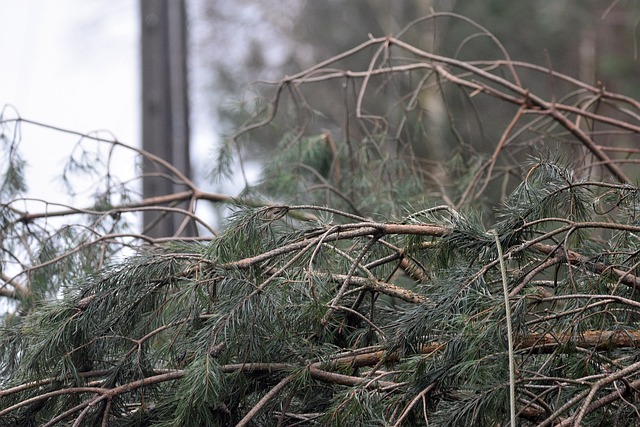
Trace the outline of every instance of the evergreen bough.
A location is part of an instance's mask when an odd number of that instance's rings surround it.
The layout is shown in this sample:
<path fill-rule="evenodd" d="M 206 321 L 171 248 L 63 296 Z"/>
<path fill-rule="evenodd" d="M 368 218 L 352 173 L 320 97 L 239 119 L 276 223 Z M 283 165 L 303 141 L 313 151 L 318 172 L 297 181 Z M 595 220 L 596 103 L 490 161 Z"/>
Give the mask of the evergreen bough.
<path fill-rule="evenodd" d="M 373 38 L 352 50 L 277 83 L 270 102 L 257 102 L 246 124 L 223 144 L 215 171 L 232 171 L 233 152 L 259 157 L 262 135 L 280 135 L 278 149 L 262 159 L 263 174 L 236 198 L 203 191 L 184 179 L 185 190 L 162 201 L 211 201 L 225 206 L 226 220 L 199 237 L 171 236 L 159 240 L 134 231 L 128 214 L 149 206 L 151 201 L 137 201 L 126 184 L 115 181 L 108 164 L 76 163 L 65 172 L 89 174 L 103 183 L 91 208 L 30 213 L 19 207 L 25 191 L 25 163 L 19 152 L 19 126 L 38 124 L 2 112 L 3 167 L 1 228 L 3 297 L 7 301 L 0 346 L 0 423 L 7 425 L 208 426 L 337 425 L 507 425 L 513 401 L 519 425 L 630 425 L 639 421 L 636 405 L 640 379 L 636 348 L 640 342 L 639 191 L 632 181 L 637 153 L 621 144 L 638 140 L 640 105 L 634 100 L 544 69 L 532 78 L 553 78 L 571 87 L 567 96 L 533 93 L 518 76 L 518 69 L 539 70 L 508 59 L 487 64 L 435 55 L 392 37 Z M 418 96 L 437 96 L 448 110 L 450 132 L 440 144 L 452 154 L 445 165 L 415 154 L 429 132 Z M 473 103 L 480 96 L 512 115 L 491 128 L 499 136 L 492 142 L 457 127 L 457 118 L 472 120 L 456 100 Z M 580 125 L 580 120 L 608 124 L 626 158 L 611 156 L 593 140 L 604 132 Z M 313 96 L 344 91 L 345 97 L 324 115 L 312 109 Z M 373 56 L 361 70 L 340 70 L 344 60 L 373 48 Z M 134 150 L 118 142 L 85 134 L 81 146 L 93 143 Z M 188 210 L 168 209 L 194 221 L 193 202 Z M 474 111 L 480 121 L 493 117 L 491 108 Z M 606 100 L 609 108 L 602 113 L 590 99 Z M 171 175 L 171 166 L 153 159 Z M 505 284 L 510 310 L 505 310 Z"/>

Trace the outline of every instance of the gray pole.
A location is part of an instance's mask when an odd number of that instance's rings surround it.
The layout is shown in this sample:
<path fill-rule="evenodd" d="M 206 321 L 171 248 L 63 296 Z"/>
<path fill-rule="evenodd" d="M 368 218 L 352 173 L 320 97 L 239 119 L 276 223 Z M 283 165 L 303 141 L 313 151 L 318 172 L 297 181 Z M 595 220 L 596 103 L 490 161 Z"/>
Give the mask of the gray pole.
<path fill-rule="evenodd" d="M 141 36 L 142 104 L 142 148 L 168 161 L 188 176 L 190 175 L 189 146 L 189 114 L 187 77 L 186 28 L 185 0 L 140 0 Z M 169 194 L 186 189 L 164 176 L 168 172 L 150 162 L 143 162 L 143 194 L 145 198 Z M 164 237 L 174 235 L 184 217 L 180 215 L 170 214 L 163 217 L 161 213 L 146 210 L 143 214 L 144 233 L 153 237 Z"/>

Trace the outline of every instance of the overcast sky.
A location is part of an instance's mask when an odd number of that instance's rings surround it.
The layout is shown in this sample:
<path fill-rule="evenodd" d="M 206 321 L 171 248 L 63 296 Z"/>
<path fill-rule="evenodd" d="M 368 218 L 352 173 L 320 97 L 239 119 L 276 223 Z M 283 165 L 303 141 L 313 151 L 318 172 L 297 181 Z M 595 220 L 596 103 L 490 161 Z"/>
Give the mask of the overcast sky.
<path fill-rule="evenodd" d="M 139 127 L 138 18 L 138 2 L 131 0 L 20 0 L 0 0 L 0 51 L 2 55 L 2 69 L 0 73 L 0 106 L 10 105 L 23 117 L 48 124 L 83 132 L 107 129 L 123 142 L 139 145 Z M 28 178 L 32 195 L 38 196 L 49 193 L 53 174 L 58 172 L 64 158 L 78 138 L 29 126 L 23 125 L 20 149 L 26 156 L 30 165 Z"/>
<path fill-rule="evenodd" d="M 119 141 L 140 147 L 140 137 L 139 0 L 0 0 L 0 51 L 2 55 L 2 69 L 0 73 L 0 106 L 11 105 L 24 118 L 82 132 L 105 130 L 112 132 Z M 28 179 L 32 196 L 50 195 L 53 180 L 51 176 L 57 173 L 77 138 L 23 124 L 21 150 L 30 162 Z M 209 118 L 193 114 L 204 108 L 192 108 L 192 156 L 197 181 L 204 185 L 205 168 L 215 140 L 214 127 L 202 124 Z M 123 173 L 131 173 L 133 164 L 123 165 Z M 192 89 L 198 83 L 191 81 Z"/>
<path fill-rule="evenodd" d="M 22 115 L 67 127 L 101 128 L 106 127 L 122 133 L 122 139 L 132 139 L 136 135 L 138 88 L 138 49 L 137 2 L 129 0 L 94 0 L 90 2 L 79 0 L 24 0 L 20 1 L 0 0 L 0 23 L 2 30 L 0 45 L 3 61 L 0 95 L 4 101 L 13 104 Z"/>

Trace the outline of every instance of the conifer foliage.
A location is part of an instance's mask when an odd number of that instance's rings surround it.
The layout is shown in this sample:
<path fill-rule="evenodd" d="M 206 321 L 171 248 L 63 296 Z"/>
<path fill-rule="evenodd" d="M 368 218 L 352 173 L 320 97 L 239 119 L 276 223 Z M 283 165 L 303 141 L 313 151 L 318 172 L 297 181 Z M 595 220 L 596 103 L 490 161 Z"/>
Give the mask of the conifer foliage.
<path fill-rule="evenodd" d="M 259 86 L 263 97 L 246 107 L 246 123 L 220 146 L 212 170 L 217 180 L 234 171 L 240 157 L 260 159 L 263 175 L 235 197 L 204 191 L 160 159 L 100 135 L 83 135 L 64 173 L 87 175 L 100 182 L 92 208 L 49 204 L 38 213 L 25 199 L 25 162 L 20 155 L 20 128 L 39 125 L 3 110 L 2 122 L 1 244 L 3 308 L 0 363 L 0 423 L 6 425 L 202 426 L 499 425 L 629 425 L 639 422 L 640 363 L 637 348 L 640 343 L 640 191 L 636 185 L 640 135 L 640 102 L 540 66 L 513 61 L 486 29 L 461 17 L 443 14 L 421 18 L 395 37 L 374 37 L 344 53 L 271 85 Z M 185 185 L 182 192 L 151 200 L 138 199 L 130 182 L 118 182 L 107 159 L 116 148 L 150 158 L 167 177 Z M 202 236 L 153 239 L 136 230 L 132 213 L 152 208 L 196 222 Z M 455 57 L 403 42 L 410 32 L 430 31 L 442 19 L 456 19 L 466 26 Z M 206 224 L 198 214 L 205 203 L 224 206 L 225 220 L 218 225 Z M 495 56 L 482 60 L 468 58 L 476 43 Z M 277 149 L 266 153 L 259 148 L 262 141 L 277 141 Z M 188 200 L 186 210 L 171 204 Z"/>

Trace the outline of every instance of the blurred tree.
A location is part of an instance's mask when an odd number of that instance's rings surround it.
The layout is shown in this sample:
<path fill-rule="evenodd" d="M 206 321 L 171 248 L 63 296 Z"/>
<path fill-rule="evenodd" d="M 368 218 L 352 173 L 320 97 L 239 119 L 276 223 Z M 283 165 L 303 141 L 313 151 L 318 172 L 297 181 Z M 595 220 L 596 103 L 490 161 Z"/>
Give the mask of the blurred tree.
<path fill-rule="evenodd" d="M 208 58 L 211 75 L 210 98 L 215 105 L 215 121 L 225 134 L 245 121 L 257 96 L 266 95 L 264 86 L 251 85 L 258 80 L 278 80 L 283 76 L 327 59 L 373 37 L 398 34 L 406 25 L 432 11 L 461 14 L 482 25 L 504 45 L 503 52 L 481 30 L 444 14 L 402 33 L 402 39 L 429 52 L 467 60 L 492 60 L 504 57 L 506 51 L 513 60 L 525 59 L 593 85 L 598 85 L 633 96 L 640 94 L 640 87 L 636 77 L 640 71 L 637 56 L 637 25 L 640 8 L 636 3 L 613 1 L 544 0 L 533 2 L 515 2 L 507 0 L 492 0 L 484 2 L 419 1 L 383 2 L 372 0 L 343 0 L 276 3 L 268 0 L 251 0 L 240 4 L 218 0 L 196 3 L 196 17 L 212 23 L 210 32 L 199 39 L 199 53 Z M 414 141 L 413 149 L 425 165 L 439 164 L 464 150 L 458 139 L 484 138 L 484 145 L 476 145 L 477 149 L 486 154 L 491 150 L 506 125 L 503 118 L 513 113 L 511 105 L 491 106 L 497 109 L 491 119 L 479 124 L 475 118 L 476 114 L 464 100 L 452 100 L 445 106 L 437 90 L 425 89 L 420 95 L 424 125 L 430 129 L 424 140 Z M 344 111 L 334 107 L 347 95 L 339 86 L 305 94 L 307 100 L 323 112 L 325 120 L 316 122 L 317 130 L 344 128 Z M 563 92 L 562 83 L 537 77 L 528 82 L 532 90 L 551 98 Z M 254 156 L 269 155 L 277 141 L 276 135 L 265 135 L 262 139 L 244 147 Z M 344 69 L 364 69 L 371 58 L 366 55 L 354 55 L 344 59 Z M 451 111 L 459 120 L 458 137 L 448 131 L 447 111 Z M 429 170 L 446 184 L 450 179 L 431 166 Z M 378 102 L 386 103 L 386 92 Z M 529 71 L 523 68 L 519 73 L 526 75 Z M 476 107 L 486 108 L 480 101 Z"/>
<path fill-rule="evenodd" d="M 176 1 L 160 0 L 140 0 L 142 115 L 142 145 L 145 150 L 166 160 L 188 177 L 191 173 L 189 142 L 189 103 L 187 78 L 186 25 L 185 0 Z M 147 161 L 143 166 L 146 175 L 143 181 L 143 193 L 146 198 L 171 194 L 176 191 L 175 183 L 168 180 L 164 170 L 156 168 L 157 164 Z M 194 230 L 190 230 L 179 222 L 174 223 L 162 217 L 162 212 L 147 211 L 142 214 L 146 234 L 158 236 L 178 234 L 193 234 Z"/>

